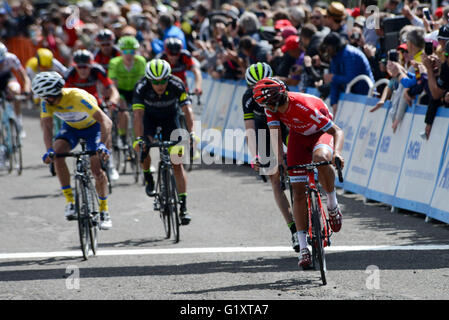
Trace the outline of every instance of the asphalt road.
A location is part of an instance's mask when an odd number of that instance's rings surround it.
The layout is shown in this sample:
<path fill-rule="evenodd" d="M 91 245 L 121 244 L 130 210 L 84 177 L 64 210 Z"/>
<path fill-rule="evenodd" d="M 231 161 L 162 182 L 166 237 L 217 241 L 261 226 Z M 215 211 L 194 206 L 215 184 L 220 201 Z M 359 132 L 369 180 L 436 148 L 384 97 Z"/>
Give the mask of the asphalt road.
<path fill-rule="evenodd" d="M 44 148 L 38 118 L 29 116 L 23 118 L 28 137 L 24 140 L 24 170 L 22 176 L 9 175 L 2 170 L 0 175 L 0 299 L 81 299 L 226 300 L 377 299 L 449 299 L 449 225 L 436 222 L 425 223 L 422 215 L 409 212 L 391 213 L 389 207 L 378 203 L 364 204 L 361 196 L 339 192 L 339 200 L 342 205 L 344 218 L 342 231 L 332 237 L 332 246 L 327 249 L 328 285 L 322 287 L 318 271 L 300 271 L 297 266 L 298 257 L 290 246 L 290 234 L 274 202 L 270 186 L 258 180 L 248 166 L 227 165 L 197 166 L 188 176 L 188 206 L 193 218 L 191 225 L 181 227 L 181 241 L 177 244 L 164 238 L 162 224 L 142 186 L 134 184 L 130 175 L 122 175 L 110 196 L 110 209 L 114 229 L 100 232 L 99 255 L 86 261 L 81 260 L 76 222 L 67 222 L 64 218 L 64 201 L 56 177 L 51 177 L 47 168 L 40 161 Z"/>

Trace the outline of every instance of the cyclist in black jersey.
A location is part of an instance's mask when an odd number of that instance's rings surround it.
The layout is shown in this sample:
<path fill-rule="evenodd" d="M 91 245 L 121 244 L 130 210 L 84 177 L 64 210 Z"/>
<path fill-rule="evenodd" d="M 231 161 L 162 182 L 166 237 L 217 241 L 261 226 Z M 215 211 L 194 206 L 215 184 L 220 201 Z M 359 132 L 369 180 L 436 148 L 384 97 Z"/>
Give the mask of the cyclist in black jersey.
<path fill-rule="evenodd" d="M 259 62 L 248 67 L 246 71 L 245 78 L 249 87 L 245 92 L 242 98 L 242 102 L 246 132 L 250 154 L 255 155 L 251 162 L 254 166 L 255 170 L 259 171 L 259 163 L 265 164 L 275 159 L 269 155 L 273 152 L 270 142 L 270 132 L 267 123 L 265 112 L 263 107 L 259 106 L 253 97 L 253 86 L 261 79 L 272 76 L 272 69 L 267 63 Z M 285 194 L 281 188 L 279 169 L 273 173 L 268 175 L 269 176 L 276 202 L 283 216 L 292 235 L 292 246 L 295 251 L 299 252 L 299 244 L 297 236 L 296 227 L 294 222 L 291 208 Z M 281 125 L 282 142 L 286 144 L 288 133 L 287 126 Z M 265 139 L 261 141 L 258 140 L 263 138 L 265 133 Z"/>
<path fill-rule="evenodd" d="M 145 77 L 140 80 L 136 85 L 133 97 L 134 127 L 135 133 L 137 137 L 134 143 L 134 148 L 138 149 L 138 143 L 146 138 L 152 140 L 156 133 L 157 127 L 161 127 L 162 141 L 177 140 L 179 135 L 174 131 L 180 127 L 178 119 L 179 114 L 178 112 L 180 107 L 186 116 L 188 130 L 191 136 L 194 134 L 192 130 L 193 126 L 193 117 L 191 107 L 191 101 L 182 80 L 175 76 L 171 75 L 171 68 L 167 61 L 159 59 L 154 59 L 147 63 L 145 71 Z M 182 162 L 179 157 L 183 152 L 183 146 L 175 145 L 170 151 L 179 198 L 181 223 L 184 225 L 190 224 L 191 217 L 187 212 L 186 202 L 187 194 L 187 179 Z M 148 152 L 148 156 L 143 163 L 143 169 L 146 185 L 146 192 L 148 196 L 155 196 L 154 183 L 154 179 L 150 170 L 151 159 Z"/>

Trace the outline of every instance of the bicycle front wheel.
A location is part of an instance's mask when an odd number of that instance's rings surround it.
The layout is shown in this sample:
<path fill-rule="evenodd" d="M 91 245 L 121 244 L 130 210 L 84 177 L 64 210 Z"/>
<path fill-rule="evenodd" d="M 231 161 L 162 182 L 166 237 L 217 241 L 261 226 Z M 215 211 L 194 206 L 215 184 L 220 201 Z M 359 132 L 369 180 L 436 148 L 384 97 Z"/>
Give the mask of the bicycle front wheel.
<path fill-rule="evenodd" d="M 21 175 L 23 167 L 22 152 L 20 135 L 19 128 L 17 122 L 13 119 L 9 119 L 11 137 L 10 144 L 11 149 L 10 156 L 10 171 L 15 170 L 19 176 Z"/>
<path fill-rule="evenodd" d="M 75 194 L 75 209 L 77 214 L 78 222 L 78 228 L 81 248 L 84 259 L 87 260 L 89 255 L 89 232 L 90 234 L 89 225 L 89 206 L 86 187 L 80 179 L 76 179 Z"/>
<path fill-rule="evenodd" d="M 180 222 L 179 218 L 178 209 L 178 196 L 175 178 L 172 169 L 166 171 L 169 176 L 168 182 L 170 180 L 169 187 L 169 192 L 168 192 L 170 197 L 168 203 L 171 223 L 173 234 L 175 244 L 178 243 L 180 238 L 179 231 Z"/>
<path fill-rule="evenodd" d="M 312 229 L 313 234 L 312 245 L 312 254 L 314 261 L 318 262 L 320 268 L 321 278 L 323 285 L 327 285 L 326 274 L 327 270 L 325 256 L 322 232 L 323 227 L 321 223 L 321 208 L 318 203 L 317 195 L 314 193 L 311 194 L 312 218 Z"/>
<path fill-rule="evenodd" d="M 170 220 L 171 215 L 168 209 L 168 199 L 166 190 L 168 182 L 166 178 L 165 171 L 159 164 L 157 183 L 157 195 L 160 207 L 160 216 L 163 223 L 166 239 L 169 239 L 171 235 Z"/>

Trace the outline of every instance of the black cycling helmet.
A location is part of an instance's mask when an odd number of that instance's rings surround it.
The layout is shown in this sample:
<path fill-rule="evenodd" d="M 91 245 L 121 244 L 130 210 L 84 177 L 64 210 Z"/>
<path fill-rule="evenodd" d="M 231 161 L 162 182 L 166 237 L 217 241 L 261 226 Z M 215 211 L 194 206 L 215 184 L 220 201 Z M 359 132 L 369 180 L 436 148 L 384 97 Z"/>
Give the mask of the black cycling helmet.
<path fill-rule="evenodd" d="M 114 42 L 115 40 L 115 35 L 111 30 L 107 29 L 102 29 L 104 30 L 100 30 L 98 34 L 96 36 L 96 40 L 99 42 Z"/>
<path fill-rule="evenodd" d="M 93 56 L 91 52 L 85 49 L 76 50 L 73 56 L 74 63 L 78 65 L 78 64 L 82 64 L 86 65 L 91 64 L 93 60 Z"/>
<path fill-rule="evenodd" d="M 178 38 L 170 37 L 171 38 L 167 38 L 164 43 L 164 48 L 167 53 L 171 55 L 176 55 L 180 53 L 182 49 L 183 45 L 182 41 Z"/>

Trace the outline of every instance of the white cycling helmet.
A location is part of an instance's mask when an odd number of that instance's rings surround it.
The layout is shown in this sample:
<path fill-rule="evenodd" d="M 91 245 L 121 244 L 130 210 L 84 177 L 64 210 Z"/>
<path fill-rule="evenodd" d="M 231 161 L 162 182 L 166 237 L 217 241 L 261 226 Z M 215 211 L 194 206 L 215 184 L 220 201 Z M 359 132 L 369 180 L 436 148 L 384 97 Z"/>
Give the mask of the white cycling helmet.
<path fill-rule="evenodd" d="M 248 85 L 254 85 L 259 81 L 263 79 L 268 77 L 272 77 L 272 69 L 267 63 L 263 62 L 260 62 L 253 64 L 248 67 L 245 74 L 245 78 Z"/>
<path fill-rule="evenodd" d="M 40 97 L 57 96 L 61 94 L 61 91 L 65 84 L 65 82 L 61 75 L 56 72 L 41 72 L 35 76 L 32 82 L 32 90 L 34 94 Z"/>
<path fill-rule="evenodd" d="M 145 71 L 145 75 L 148 79 L 153 80 L 159 80 L 167 78 L 171 73 L 171 68 L 170 64 L 166 60 L 160 59 L 153 59 L 147 63 Z"/>
<path fill-rule="evenodd" d="M 6 54 L 8 51 L 7 47 L 2 43 L 0 41 L 0 62 L 1 62 L 5 59 L 6 55 Z"/>

